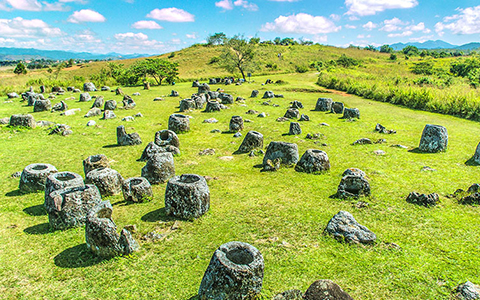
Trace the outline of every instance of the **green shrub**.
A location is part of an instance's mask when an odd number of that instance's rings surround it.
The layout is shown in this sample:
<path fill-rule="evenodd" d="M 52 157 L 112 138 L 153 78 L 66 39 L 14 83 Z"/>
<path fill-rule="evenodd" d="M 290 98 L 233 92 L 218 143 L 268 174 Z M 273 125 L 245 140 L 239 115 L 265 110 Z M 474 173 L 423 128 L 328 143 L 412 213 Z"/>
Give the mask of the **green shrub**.
<path fill-rule="evenodd" d="M 296 65 L 295 68 L 296 72 L 299 73 L 305 73 L 309 71 L 309 67 L 305 65 Z"/>
<path fill-rule="evenodd" d="M 220 57 L 216 56 L 212 57 L 209 61 L 208 64 L 214 64 L 219 62 L 220 61 Z"/>
<path fill-rule="evenodd" d="M 342 54 L 336 61 L 336 65 L 345 67 L 346 68 L 357 66 L 360 64 L 359 60 L 353 59 L 355 58 L 348 57 L 344 54 Z"/>

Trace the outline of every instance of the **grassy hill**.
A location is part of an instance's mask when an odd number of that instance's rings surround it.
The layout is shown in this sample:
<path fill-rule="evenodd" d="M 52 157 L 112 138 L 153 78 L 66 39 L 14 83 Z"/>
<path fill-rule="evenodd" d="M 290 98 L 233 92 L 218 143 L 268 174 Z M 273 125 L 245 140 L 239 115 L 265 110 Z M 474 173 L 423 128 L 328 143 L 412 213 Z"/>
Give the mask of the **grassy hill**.
<path fill-rule="evenodd" d="M 220 112 L 206 113 L 196 110 L 189 112 L 191 132 L 179 134 L 181 154 L 175 158 L 176 175 L 192 173 L 210 177 L 211 207 L 209 213 L 194 221 L 175 220 L 165 215 L 164 202 L 165 184 L 153 185 L 153 201 L 140 204 L 125 204 L 122 195 L 106 197 L 114 206 L 113 219 L 120 229 L 132 223 L 138 228 L 133 237 L 142 245 L 140 251 L 128 257 L 103 260 L 93 255 L 86 247 L 84 227 L 62 231 L 50 231 L 47 213 L 43 210 L 44 193 L 21 194 L 18 190 L 18 179 L 10 176 L 32 163 L 51 163 L 60 171 L 72 171 L 84 176 L 82 162 L 87 156 L 102 153 L 108 157 L 112 166 L 125 178 L 139 176 L 145 163 L 136 161 L 157 131 L 167 128 L 169 115 L 178 111 L 178 101 L 198 91 L 187 80 L 226 75 L 217 66 L 208 64 L 211 58 L 219 55 L 218 49 L 196 46 L 177 52 L 171 59 L 180 62 L 180 76 L 186 81 L 173 86 L 154 86 L 148 92 L 137 87 L 123 87 L 127 94 L 142 93 L 134 98 L 137 105 L 134 110 L 117 110 L 115 119 L 84 118 L 92 103 L 66 99 L 69 108 L 81 108 L 74 116 L 62 116 L 58 113 L 37 112 L 19 101 L 0 103 L 0 117 L 7 117 L 15 113 L 32 113 L 36 119 L 71 125 L 74 134 L 66 137 L 48 134 L 50 130 L 40 127 L 30 130 L 0 125 L 0 189 L 3 196 L 0 201 L 0 298 L 10 299 L 194 299 L 213 252 L 223 243 L 236 240 L 249 243 L 259 249 L 265 259 L 265 273 L 261 299 L 272 299 L 275 294 L 293 288 L 305 291 L 316 279 L 332 279 L 355 299 L 450 299 L 455 286 L 469 280 L 479 285 L 478 229 L 480 213 L 477 206 L 463 205 L 447 196 L 459 188 L 466 189 L 478 180 L 478 167 L 471 163 L 480 132 L 479 122 L 365 99 L 342 92 L 325 90 L 317 84 L 318 70 L 301 73 L 294 72 L 296 65 L 319 60 L 336 60 L 343 54 L 361 61 L 361 66 L 352 69 L 328 68 L 321 72 L 331 76 L 354 74 L 360 80 L 375 80 L 379 83 L 394 70 L 409 80 L 417 77 L 409 72 L 410 61 L 389 62 L 389 55 L 354 49 L 341 49 L 319 46 L 272 47 L 261 56 L 263 68 L 250 82 L 239 86 L 211 85 L 212 89 L 222 88 L 227 93 L 246 98 L 245 103 L 235 103 Z M 308 149 L 320 149 L 328 154 L 332 166 L 330 171 L 317 175 L 296 172 L 293 168 L 283 168 L 276 172 L 259 172 L 263 156 L 234 155 L 243 138 L 235 138 L 229 133 L 212 133 L 213 129 L 227 131 L 230 118 L 236 114 L 250 120 L 242 133 L 255 130 L 263 133 L 265 148 L 272 140 L 297 143 L 300 156 Z M 341 210 L 349 211 L 360 223 L 377 234 L 377 242 L 370 246 L 341 243 L 324 233 L 328 220 Z M 365 171 L 371 184 L 372 196 L 365 198 L 346 200 L 332 199 L 345 169 L 354 166 Z M 449 136 L 448 151 L 436 154 L 426 154 L 415 151 L 426 123 L 446 126 Z M 318 97 L 328 97 L 360 110 L 361 119 L 352 122 L 334 114 L 313 111 Z M 293 100 L 301 101 L 305 107 L 301 112 L 308 115 L 312 121 L 301 123 L 302 135 L 287 135 L 290 122 L 277 122 Z M 440 204 L 432 209 L 406 203 L 406 196 L 413 191 L 440 194 Z M 138 132 L 143 141 L 141 146 L 116 147 L 116 128 L 125 124 L 128 133 Z M 61 76 L 66 80 L 98 71 L 105 64 L 94 63 L 62 71 Z M 285 95 L 264 106 L 265 99 L 248 97 L 253 89 Z M 354 146 L 352 142 L 365 137 L 373 140 L 386 139 L 386 143 Z M 157 243 L 141 239 L 150 231 L 167 235 Z M 374 131 L 377 122 L 398 132 L 392 135 L 383 135 Z M 110 92 L 90 93 L 119 101 L 123 98 Z M 267 113 L 266 119 L 245 113 L 251 109 Z M 126 123 L 122 118 L 140 112 L 144 116 Z M 215 149 L 215 155 L 199 156 L 199 152 L 209 148 Z M 284 84 L 262 85 L 267 79 L 282 80 Z M 79 94 L 67 93 L 52 102 L 58 102 Z M 306 139 L 307 133 L 319 133 L 319 140 Z M 266 68 L 267 63 L 278 63 L 277 71 Z M 168 97 L 173 87 L 181 97 Z M 212 117 L 220 121 L 214 124 L 202 123 Z M 93 128 L 85 125 L 90 119 L 98 123 Z M 33 73 L 30 78 L 41 78 L 47 74 Z M 374 150 L 384 150 L 384 155 L 376 155 Z M 281 50 L 283 59 L 279 61 L 276 55 Z M 163 97 L 166 101 L 152 101 L 156 97 Z M 448 58 L 435 62 L 448 64 Z M 423 171 L 426 166 L 436 171 Z M 402 144 L 406 149 L 391 146 Z M 362 71 L 373 70 L 370 75 Z"/>

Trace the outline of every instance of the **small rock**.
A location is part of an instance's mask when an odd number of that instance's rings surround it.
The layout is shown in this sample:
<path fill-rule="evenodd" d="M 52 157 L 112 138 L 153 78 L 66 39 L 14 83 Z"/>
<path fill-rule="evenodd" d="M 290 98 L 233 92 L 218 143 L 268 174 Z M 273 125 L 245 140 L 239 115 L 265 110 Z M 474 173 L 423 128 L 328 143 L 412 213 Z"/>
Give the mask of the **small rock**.
<path fill-rule="evenodd" d="M 232 156 L 223 156 L 218 158 L 221 160 L 226 161 L 230 161 L 234 159 L 234 157 Z"/>
<path fill-rule="evenodd" d="M 164 101 L 164 99 L 160 97 L 156 97 L 156 99 L 155 97 L 153 101 Z"/>
<path fill-rule="evenodd" d="M 214 129 L 209 132 L 211 133 L 221 133 L 221 130 L 217 129 Z"/>
<path fill-rule="evenodd" d="M 456 290 L 456 299 L 463 300 L 471 300 L 480 299 L 480 286 L 476 285 L 469 281 L 468 281 L 463 284 L 459 285 Z"/>
<path fill-rule="evenodd" d="M 353 143 L 352 145 L 358 145 L 373 144 L 373 142 L 368 138 L 362 138 L 358 140 Z"/>
<path fill-rule="evenodd" d="M 421 171 L 431 171 L 432 172 L 437 171 L 437 170 L 427 166 L 423 166 L 425 167 L 422 167 Z"/>
<path fill-rule="evenodd" d="M 290 121 L 290 119 L 285 117 L 280 117 L 275 120 L 278 122 L 283 122 Z"/>
<path fill-rule="evenodd" d="M 382 150 L 374 150 L 373 152 L 375 155 L 382 156 L 386 154 L 386 152 Z"/>
<path fill-rule="evenodd" d="M 96 124 L 97 123 L 93 120 L 89 120 L 86 125 L 89 126 L 95 126 Z"/>
<path fill-rule="evenodd" d="M 321 123 L 318 125 L 323 126 L 331 126 L 329 124 L 325 123 Z"/>
<path fill-rule="evenodd" d="M 123 118 L 122 117 L 122 121 L 126 121 L 129 122 L 134 121 L 134 118 L 131 116 L 127 116 Z"/>
<path fill-rule="evenodd" d="M 407 196 L 406 201 L 409 203 L 420 205 L 427 207 L 434 206 L 439 202 L 439 195 L 435 193 L 432 193 L 428 195 L 415 192 L 412 192 Z"/>
<path fill-rule="evenodd" d="M 203 120 L 203 123 L 217 123 L 218 121 L 218 120 L 214 118 L 211 118 Z"/>
<path fill-rule="evenodd" d="M 299 121 L 310 121 L 310 119 L 308 115 L 302 114 L 300 117 Z"/>
<path fill-rule="evenodd" d="M 132 117 L 136 118 L 140 118 L 144 116 L 139 112 L 139 113 L 136 114 Z"/>
<path fill-rule="evenodd" d="M 390 146 L 393 147 L 404 149 L 408 149 L 408 147 L 400 144 L 395 144 L 393 145 Z"/>
<path fill-rule="evenodd" d="M 13 178 L 19 178 L 21 176 L 22 172 L 20 171 L 18 171 L 14 173 L 10 176 Z"/>
<path fill-rule="evenodd" d="M 209 148 L 211 149 L 206 149 L 199 152 L 198 155 L 202 156 L 209 155 L 214 155 L 215 153 L 215 149 L 213 149 Z"/>
<path fill-rule="evenodd" d="M 242 136 L 243 135 L 239 132 L 235 133 L 233 136 L 234 138 L 238 138 Z"/>
<path fill-rule="evenodd" d="M 338 240 L 348 242 L 367 244 L 371 244 L 375 242 L 376 238 L 376 235 L 366 227 L 362 225 L 360 225 L 350 213 L 345 211 L 340 211 L 329 221 L 325 230 L 328 233 Z"/>
<path fill-rule="evenodd" d="M 264 112 L 260 113 L 257 117 L 264 118 L 266 117 L 266 113 Z"/>

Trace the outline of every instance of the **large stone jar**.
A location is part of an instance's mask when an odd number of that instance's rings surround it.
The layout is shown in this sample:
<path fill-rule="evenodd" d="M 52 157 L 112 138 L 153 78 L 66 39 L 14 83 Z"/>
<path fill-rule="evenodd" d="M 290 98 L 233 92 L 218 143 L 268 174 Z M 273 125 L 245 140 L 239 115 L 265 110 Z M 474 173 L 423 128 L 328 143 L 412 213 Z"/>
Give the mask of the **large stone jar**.
<path fill-rule="evenodd" d="M 263 282 L 264 268 L 264 261 L 262 255 L 256 248 L 249 244 L 236 241 L 222 244 L 214 253 L 201 282 L 198 295 L 200 299 L 222 299 L 241 300 L 254 299 L 261 291 Z"/>
<path fill-rule="evenodd" d="M 184 175 L 174 177 L 169 180 L 166 188 L 165 197 L 165 209 L 167 214 L 178 218 L 190 220 L 195 219 L 206 213 L 209 209 L 210 203 L 210 192 L 206 180 L 201 176 L 193 174 L 182 174 Z"/>

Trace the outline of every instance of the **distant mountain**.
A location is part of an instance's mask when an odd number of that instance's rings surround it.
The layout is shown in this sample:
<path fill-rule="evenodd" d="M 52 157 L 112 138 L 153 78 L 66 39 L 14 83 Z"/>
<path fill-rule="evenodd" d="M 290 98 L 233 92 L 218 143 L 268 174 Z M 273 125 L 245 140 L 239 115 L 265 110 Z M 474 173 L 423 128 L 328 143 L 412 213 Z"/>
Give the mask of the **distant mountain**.
<path fill-rule="evenodd" d="M 147 54 L 137 54 L 125 55 L 117 53 L 112 52 L 112 53 L 103 54 L 83 52 L 77 52 L 54 50 L 42 50 L 30 48 L 14 48 L 0 47 L 0 60 L 4 61 L 9 60 L 24 60 L 39 59 L 64 60 L 73 59 L 96 60 L 105 60 L 110 59 L 114 60 L 121 59 L 126 59 L 143 57 L 152 56 Z"/>
<path fill-rule="evenodd" d="M 401 50 L 407 46 L 411 45 L 416 47 L 420 49 L 454 49 L 458 47 L 457 45 L 453 45 L 449 43 L 440 40 L 432 41 L 431 40 L 421 43 L 417 42 L 413 43 L 401 43 L 391 44 L 390 46 L 395 50 Z"/>
<path fill-rule="evenodd" d="M 472 50 L 479 49 L 480 47 L 480 43 L 478 42 L 474 42 L 466 44 L 465 44 L 455 48 L 455 49 L 460 50 Z"/>

